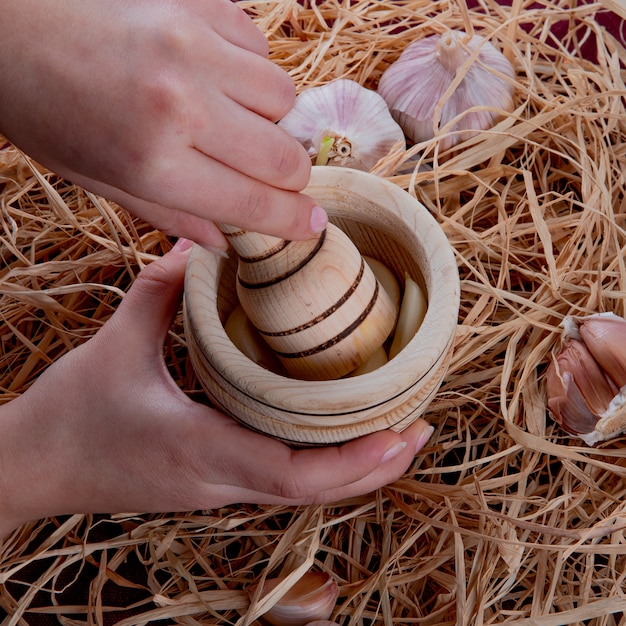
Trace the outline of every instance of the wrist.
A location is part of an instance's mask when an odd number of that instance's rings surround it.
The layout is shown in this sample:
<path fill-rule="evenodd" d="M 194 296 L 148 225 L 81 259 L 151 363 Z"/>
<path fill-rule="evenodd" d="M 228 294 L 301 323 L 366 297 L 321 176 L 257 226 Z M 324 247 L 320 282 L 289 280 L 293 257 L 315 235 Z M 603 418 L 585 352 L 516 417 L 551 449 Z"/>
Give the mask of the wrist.
<path fill-rule="evenodd" d="M 5 536 L 20 525 L 56 513 L 54 506 L 57 489 L 57 473 L 50 460 L 51 451 L 46 431 L 46 422 L 57 420 L 49 402 L 43 402 L 37 388 L 39 380 L 33 386 L 21 395 L 0 407 L 0 537 Z"/>
<path fill-rule="evenodd" d="M 19 463 L 16 457 L 16 442 L 19 438 L 18 431 L 21 426 L 19 416 L 20 404 L 24 404 L 20 395 L 19 397 L 0 406 L 0 539 L 4 538 L 13 530 L 28 520 L 21 517 L 16 509 L 16 504 L 19 508 L 16 495 L 17 481 L 16 473 L 19 473 Z"/>

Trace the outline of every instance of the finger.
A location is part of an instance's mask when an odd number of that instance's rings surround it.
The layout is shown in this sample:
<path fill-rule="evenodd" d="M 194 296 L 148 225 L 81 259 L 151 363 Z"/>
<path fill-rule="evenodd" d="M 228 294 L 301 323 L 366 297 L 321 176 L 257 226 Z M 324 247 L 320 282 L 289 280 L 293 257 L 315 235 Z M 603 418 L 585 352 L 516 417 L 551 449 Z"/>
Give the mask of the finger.
<path fill-rule="evenodd" d="M 209 158 L 197 150 L 189 149 L 174 158 L 164 156 L 160 164 L 155 164 L 152 177 L 138 191 L 145 200 L 190 213 L 200 217 L 234 225 L 245 229 L 288 239 L 304 239 L 322 231 L 326 224 L 326 215 L 312 209 L 317 205 L 312 198 L 295 192 L 277 188 L 247 176 Z"/>
<path fill-rule="evenodd" d="M 219 452 L 229 457 L 227 462 L 223 459 L 213 459 L 213 466 L 218 465 L 225 471 L 224 482 L 232 486 L 256 492 L 259 498 L 256 502 L 273 503 L 299 503 L 330 500 L 369 491 L 397 477 L 410 462 L 418 446 L 425 442 L 418 440 L 423 432 L 430 436 L 430 429 L 424 420 L 417 420 L 412 427 L 399 434 L 388 430 L 375 433 L 338 446 L 299 450 L 292 450 L 282 443 L 246 429 L 233 423 L 222 422 L 219 438 L 223 445 Z"/>
<path fill-rule="evenodd" d="M 91 191 L 116 202 L 137 216 L 170 235 L 188 238 L 208 249 L 227 250 L 227 242 L 213 221 L 228 223 L 249 230 L 288 239 L 305 239 L 323 230 L 327 222 L 327 214 L 308 196 L 274 188 L 244 176 L 223 165 L 212 161 L 195 150 L 191 150 L 188 160 L 178 160 L 179 171 L 175 162 L 167 164 L 173 170 L 155 176 L 154 181 L 139 186 L 136 192 L 145 194 L 144 198 L 112 186 L 58 167 L 59 174 Z M 197 177 L 188 169 L 193 167 Z M 223 175 L 216 174 L 215 169 Z"/>
<path fill-rule="evenodd" d="M 140 272 L 115 314 L 109 321 L 107 332 L 115 336 L 123 337 L 125 341 L 132 340 L 134 347 L 144 352 L 135 356 L 146 356 L 150 358 L 161 358 L 163 344 L 174 317 L 179 307 L 188 256 L 192 245 L 191 241 L 182 239 L 178 241 L 172 250 L 159 259 L 151 263 Z"/>
<path fill-rule="evenodd" d="M 228 108 L 228 117 L 223 120 L 217 119 L 210 120 L 199 111 L 195 117 L 206 120 L 202 125 L 198 124 L 194 127 L 192 139 L 194 147 L 204 154 L 249 177 L 278 188 L 293 191 L 300 191 L 307 185 L 311 171 L 311 159 L 306 150 L 299 142 L 280 127 L 237 104 L 227 102 L 226 97 L 220 96 L 224 109 Z"/>
<path fill-rule="evenodd" d="M 264 57 L 268 56 L 269 48 L 267 39 L 254 23 L 249 15 L 236 3 L 229 0 L 213 0 L 203 3 L 207 18 L 217 33 L 230 43 Z"/>
<path fill-rule="evenodd" d="M 287 72 L 274 63 L 249 51 L 231 46 L 223 50 L 221 56 L 224 60 L 218 67 L 212 68 L 216 78 L 213 88 L 216 82 L 224 94 L 231 100 L 260 115 L 274 122 L 285 116 L 293 107 L 296 96 L 295 84 Z M 230 101 L 225 106 L 225 112 L 230 113 Z"/>
<path fill-rule="evenodd" d="M 433 427 L 428 425 L 424 420 L 419 419 L 401 433 L 402 441 L 407 444 L 395 453 L 390 454 L 386 460 L 378 465 L 375 470 L 361 479 L 350 484 L 316 494 L 312 500 L 307 500 L 303 503 L 329 503 L 373 492 L 380 488 L 390 484 L 401 478 L 410 466 L 416 455 L 421 451 L 431 438 Z"/>
<path fill-rule="evenodd" d="M 137 217 L 141 218 L 164 233 L 175 237 L 188 239 L 197 243 L 206 249 L 220 254 L 226 251 L 229 245 L 226 239 L 214 222 L 181 210 L 168 208 L 155 203 L 145 201 L 121 190 L 101 182 L 68 172 L 66 176 L 78 185 L 114 202 Z"/>

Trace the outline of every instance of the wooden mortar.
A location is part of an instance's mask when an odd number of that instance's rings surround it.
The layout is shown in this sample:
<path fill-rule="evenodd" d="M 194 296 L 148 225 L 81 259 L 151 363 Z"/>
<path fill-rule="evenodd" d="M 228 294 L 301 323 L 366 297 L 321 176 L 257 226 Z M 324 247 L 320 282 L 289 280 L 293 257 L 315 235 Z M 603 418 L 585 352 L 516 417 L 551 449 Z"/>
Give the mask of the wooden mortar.
<path fill-rule="evenodd" d="M 453 250 L 438 223 L 416 199 L 396 185 L 372 174 L 347 168 L 321 166 L 313 168 L 310 183 L 303 192 L 313 197 L 328 211 L 330 220 L 349 236 L 361 253 L 378 259 L 393 271 L 402 283 L 406 272 L 421 284 L 428 298 L 428 309 L 418 333 L 397 356 L 375 371 L 358 376 L 333 380 L 309 381 L 287 377 L 265 369 L 250 360 L 234 346 L 224 330 L 224 322 L 237 303 L 236 280 L 237 258 L 222 259 L 195 245 L 189 260 L 185 280 L 184 322 L 191 361 L 201 384 L 212 402 L 223 411 L 252 428 L 295 445 L 318 445 L 338 443 L 379 430 L 390 428 L 400 431 L 424 413 L 445 375 L 450 358 L 459 312 L 459 278 Z"/>

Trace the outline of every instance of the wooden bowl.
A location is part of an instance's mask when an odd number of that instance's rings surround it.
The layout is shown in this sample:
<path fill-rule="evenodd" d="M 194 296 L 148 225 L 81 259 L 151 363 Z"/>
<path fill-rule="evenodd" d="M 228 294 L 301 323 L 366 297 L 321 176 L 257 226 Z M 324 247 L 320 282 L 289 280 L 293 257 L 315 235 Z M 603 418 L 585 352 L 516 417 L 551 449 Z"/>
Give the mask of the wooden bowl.
<path fill-rule="evenodd" d="M 185 280 L 185 328 L 191 361 L 201 384 L 212 402 L 226 413 L 254 429 L 296 445 L 321 445 L 338 443 L 379 430 L 390 428 L 399 431 L 423 414 L 441 384 L 449 362 L 459 311 L 459 278 L 453 250 L 439 225 L 423 205 L 397 185 L 369 173 L 345 168 L 325 166 L 313 168 L 310 183 L 304 192 L 313 197 L 327 210 L 331 221 L 347 233 L 363 255 L 374 257 L 386 264 L 403 284 L 405 271 L 421 284 L 428 297 L 427 313 L 417 334 L 397 356 L 375 371 L 354 377 L 322 381 L 302 381 L 275 373 L 256 364 L 236 348 L 225 332 L 224 323 L 237 303 L 235 283 L 237 258 L 222 259 L 195 245 L 189 260 Z"/>

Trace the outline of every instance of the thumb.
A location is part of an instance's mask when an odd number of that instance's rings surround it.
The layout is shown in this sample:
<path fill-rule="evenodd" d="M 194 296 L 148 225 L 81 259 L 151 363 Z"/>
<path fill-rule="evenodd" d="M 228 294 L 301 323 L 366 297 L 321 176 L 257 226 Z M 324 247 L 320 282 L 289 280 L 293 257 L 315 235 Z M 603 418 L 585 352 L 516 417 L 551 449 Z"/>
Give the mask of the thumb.
<path fill-rule="evenodd" d="M 162 257 L 146 266 L 139 274 L 117 310 L 109 321 L 109 330 L 114 333 L 119 332 L 119 337 L 123 337 L 137 347 L 142 346 L 149 350 L 157 349 L 160 353 L 168 331 L 179 306 L 182 291 L 187 260 L 194 242 L 180 238 L 173 248 Z"/>

